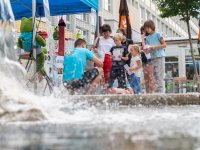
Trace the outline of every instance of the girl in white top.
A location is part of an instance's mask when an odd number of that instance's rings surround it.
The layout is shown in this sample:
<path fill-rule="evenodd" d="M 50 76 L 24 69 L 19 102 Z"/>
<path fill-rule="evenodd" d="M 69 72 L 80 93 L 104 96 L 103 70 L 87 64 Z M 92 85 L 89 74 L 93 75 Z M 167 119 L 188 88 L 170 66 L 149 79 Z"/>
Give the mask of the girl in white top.
<path fill-rule="evenodd" d="M 131 71 L 130 80 L 130 85 L 133 90 L 135 94 L 139 94 L 141 93 L 140 80 L 142 72 L 142 63 L 140 55 L 139 46 L 137 45 L 130 45 L 129 47 L 129 51 L 132 55 L 130 67 L 130 73 Z"/>
<path fill-rule="evenodd" d="M 103 67 L 104 73 L 105 84 L 106 83 L 108 83 L 110 76 L 110 71 L 112 66 L 112 62 L 110 53 L 110 49 L 114 46 L 115 46 L 114 40 L 110 37 L 111 31 L 112 33 L 110 25 L 106 24 L 104 24 L 101 29 L 102 29 L 102 36 L 101 36 L 96 40 L 96 44 L 98 48 L 97 49 L 99 56 L 99 57 L 104 63 Z"/>

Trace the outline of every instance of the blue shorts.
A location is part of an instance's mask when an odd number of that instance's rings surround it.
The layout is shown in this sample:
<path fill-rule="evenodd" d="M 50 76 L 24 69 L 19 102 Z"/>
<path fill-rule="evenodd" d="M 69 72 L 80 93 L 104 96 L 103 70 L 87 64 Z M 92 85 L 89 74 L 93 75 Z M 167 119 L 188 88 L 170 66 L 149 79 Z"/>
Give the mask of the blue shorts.
<path fill-rule="evenodd" d="M 140 77 L 137 77 L 134 73 L 130 75 L 130 82 L 129 80 L 130 85 L 134 92 L 134 94 L 140 94 L 141 92 L 140 81 Z"/>

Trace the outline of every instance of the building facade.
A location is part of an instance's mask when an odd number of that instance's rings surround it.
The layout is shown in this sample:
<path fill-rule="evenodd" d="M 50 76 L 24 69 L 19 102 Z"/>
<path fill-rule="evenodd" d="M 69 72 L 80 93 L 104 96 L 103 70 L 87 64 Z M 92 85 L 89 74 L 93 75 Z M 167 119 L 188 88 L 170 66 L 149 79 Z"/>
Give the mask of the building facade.
<path fill-rule="evenodd" d="M 186 24 L 177 17 L 170 18 L 164 19 L 160 17 L 160 13 L 156 7 L 155 3 L 151 0 L 127 0 L 131 22 L 133 33 L 133 40 L 135 41 L 139 41 L 140 39 L 140 27 L 143 25 L 146 20 L 151 19 L 155 22 L 156 26 L 156 30 L 161 33 L 164 37 L 187 37 L 187 28 Z M 99 15 L 103 18 L 102 21 L 111 25 L 113 30 L 115 31 L 118 27 L 119 16 L 119 12 L 120 0 L 99 0 Z M 191 28 L 191 32 L 193 36 L 197 36 L 198 32 L 198 21 L 195 19 L 191 19 L 190 24 Z"/>
<path fill-rule="evenodd" d="M 186 37 L 188 36 L 186 23 L 182 21 L 177 17 L 169 18 L 164 19 L 160 17 L 160 13 L 156 7 L 155 3 L 151 0 L 127 0 L 128 5 L 129 9 L 129 13 L 131 21 L 132 31 L 132 38 L 134 42 L 136 42 L 140 41 L 140 28 L 144 23 L 146 20 L 151 19 L 155 22 L 156 26 L 156 30 L 162 34 L 165 38 L 172 37 Z M 81 32 L 83 36 L 87 41 L 90 46 L 93 43 L 96 26 L 96 16 L 94 12 L 93 12 L 89 14 L 83 14 L 71 15 L 63 16 L 64 20 L 65 20 L 67 25 L 67 29 L 75 34 L 79 31 Z M 99 10 L 98 14 L 102 19 L 102 23 L 110 24 L 114 34 L 118 28 L 120 0 L 99 0 Z M 195 19 L 191 19 L 190 23 L 191 29 L 191 33 L 193 36 L 197 36 L 199 28 L 198 27 L 198 21 Z M 54 17 L 55 26 L 59 19 L 59 17 Z"/>
<path fill-rule="evenodd" d="M 140 28 L 144 23 L 146 20 L 151 19 L 155 22 L 156 26 L 156 30 L 162 34 L 165 38 L 170 37 L 186 37 L 188 36 L 186 23 L 182 21 L 177 17 L 169 18 L 164 19 L 159 16 L 160 14 L 153 1 L 154 0 L 127 0 L 131 22 L 133 34 L 132 37 L 133 41 L 136 42 L 140 41 Z M 96 26 L 96 13 L 92 12 L 88 14 L 82 14 L 62 16 L 65 21 L 67 25 L 67 30 L 72 33 L 76 34 L 79 30 L 83 36 L 87 41 L 90 46 L 93 43 Z M 112 25 L 111 26 L 114 34 L 118 27 L 119 18 L 119 14 L 120 0 L 99 0 L 99 16 L 101 16 L 103 25 L 105 23 Z M 197 36 L 199 28 L 198 27 L 198 22 L 197 20 L 192 18 L 190 22 L 192 36 Z M 53 17 L 52 22 L 55 27 L 57 25 L 60 18 L 60 16 L 58 17 Z"/>
<path fill-rule="evenodd" d="M 84 14 L 80 14 L 70 15 L 63 16 L 63 20 L 64 19 L 66 23 L 66 27 L 68 31 L 74 34 L 74 38 L 76 38 L 76 34 L 79 32 L 80 32 L 83 38 L 87 41 L 88 45 L 92 45 L 94 41 L 94 39 L 96 28 L 96 14 L 95 12 L 91 12 L 91 13 Z M 55 24 L 54 24 L 55 26 L 59 19 L 58 17 L 54 17 L 54 20 Z"/>

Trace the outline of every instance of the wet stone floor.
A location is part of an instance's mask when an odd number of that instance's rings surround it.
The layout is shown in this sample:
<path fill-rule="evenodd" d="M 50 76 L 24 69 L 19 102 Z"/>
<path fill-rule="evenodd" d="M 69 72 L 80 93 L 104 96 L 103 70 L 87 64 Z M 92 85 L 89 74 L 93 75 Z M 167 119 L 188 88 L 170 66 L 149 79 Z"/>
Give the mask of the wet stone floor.
<path fill-rule="evenodd" d="M 0 126 L 0 149 L 3 150 L 200 150 L 200 106 L 183 106 L 181 107 L 138 107 L 115 109 L 102 109 L 94 111 L 80 110 L 74 112 L 66 113 L 66 118 L 64 118 L 59 122 L 54 120 L 50 120 L 42 122 L 28 123 L 22 123 L 22 122 L 2 124 Z"/>

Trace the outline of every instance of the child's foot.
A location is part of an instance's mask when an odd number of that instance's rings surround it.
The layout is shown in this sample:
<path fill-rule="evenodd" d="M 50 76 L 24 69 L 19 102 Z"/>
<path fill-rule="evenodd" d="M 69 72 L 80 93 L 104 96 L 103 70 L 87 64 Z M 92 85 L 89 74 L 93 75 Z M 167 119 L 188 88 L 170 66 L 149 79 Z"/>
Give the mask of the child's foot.
<path fill-rule="evenodd" d="M 116 93 L 115 89 L 111 88 L 107 88 L 105 91 L 106 94 L 116 94 Z"/>

